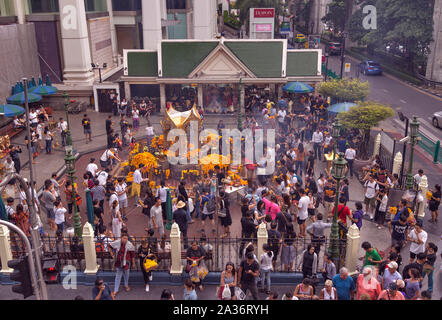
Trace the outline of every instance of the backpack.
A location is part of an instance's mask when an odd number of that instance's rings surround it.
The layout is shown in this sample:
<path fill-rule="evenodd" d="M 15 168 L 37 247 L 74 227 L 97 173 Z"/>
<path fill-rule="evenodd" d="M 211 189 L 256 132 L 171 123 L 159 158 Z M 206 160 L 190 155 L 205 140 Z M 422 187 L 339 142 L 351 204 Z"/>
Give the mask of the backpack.
<path fill-rule="evenodd" d="M 216 211 L 216 205 L 215 201 L 213 197 L 210 197 L 207 203 L 206 204 L 207 211 L 210 213 L 212 213 Z"/>
<path fill-rule="evenodd" d="M 99 237 L 97 237 L 97 239 L 95 243 L 95 249 L 96 253 L 100 253 L 105 252 L 105 246 L 104 248 L 103 238 Z"/>

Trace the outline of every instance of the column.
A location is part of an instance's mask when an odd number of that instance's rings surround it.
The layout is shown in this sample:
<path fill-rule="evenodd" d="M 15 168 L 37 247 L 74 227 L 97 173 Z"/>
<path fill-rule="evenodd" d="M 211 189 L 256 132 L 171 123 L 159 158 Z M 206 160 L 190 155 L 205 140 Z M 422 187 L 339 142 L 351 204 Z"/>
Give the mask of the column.
<path fill-rule="evenodd" d="M 194 0 L 193 9 L 194 9 L 193 16 L 194 39 L 204 40 L 211 39 L 214 37 L 212 28 L 211 23 L 211 19 L 215 12 L 212 12 L 211 8 L 212 8 L 210 0 Z"/>
<path fill-rule="evenodd" d="M 151 50 L 157 50 L 158 44 L 162 40 L 161 17 L 161 0 L 142 0 L 142 15 L 143 33 L 143 37 L 144 49 Z"/>
<path fill-rule="evenodd" d="M 129 84 L 129 82 L 124 82 L 125 97 L 128 102 L 131 98 L 130 82 Z M 121 101 L 121 96 L 120 99 Z"/>
<path fill-rule="evenodd" d="M 418 216 L 421 220 L 422 219 L 425 217 L 425 211 L 424 211 L 426 203 L 426 194 L 428 190 L 428 180 L 426 175 L 424 175 L 423 177 L 422 175 L 421 181 L 419 184 L 419 189 L 423 197 L 423 201 L 418 204 Z"/>
<path fill-rule="evenodd" d="M 268 234 L 265 223 L 261 223 L 259 226 L 257 234 L 257 236 L 258 256 L 257 254 L 258 259 L 264 253 L 263 249 L 263 245 L 267 243 L 268 241 Z"/>
<path fill-rule="evenodd" d="M 401 152 L 397 152 L 394 158 L 392 172 L 392 174 L 398 174 L 399 176 L 401 168 L 402 164 L 402 156 Z"/>
<path fill-rule="evenodd" d="M 2 267 L 2 268 L 0 272 L 4 274 L 9 274 L 13 272 L 14 271 L 13 269 L 8 267 L 8 261 L 12 260 L 13 258 L 9 239 L 10 233 L 9 228 L 3 225 L 0 225 L 0 259 Z"/>
<path fill-rule="evenodd" d="M 165 84 L 160 84 L 160 103 L 161 113 L 164 113 L 165 115 L 166 109 L 166 102 L 167 104 L 166 95 L 166 89 Z"/>
<path fill-rule="evenodd" d="M 171 244 L 171 265 L 170 274 L 173 275 L 181 275 L 183 271 L 183 268 L 181 260 L 181 240 L 180 236 L 181 232 L 180 233 L 179 227 L 177 223 L 173 223 L 171 230 L 170 236 Z"/>
<path fill-rule="evenodd" d="M 60 20 L 64 62 L 64 68 L 63 75 L 65 84 L 70 84 L 91 85 L 94 80 L 94 74 L 91 70 L 91 54 L 89 42 L 87 23 L 86 17 L 85 4 L 83 0 L 59 0 L 60 12 Z"/>
<path fill-rule="evenodd" d="M 358 258 L 359 245 L 360 235 L 358 227 L 354 224 L 352 224 L 348 230 L 347 237 L 346 254 L 345 263 L 345 267 L 347 268 L 349 273 L 356 271 L 356 269 Z"/>
<path fill-rule="evenodd" d="M 203 105 L 204 101 L 203 96 L 203 84 L 198 84 L 198 106 L 204 107 Z"/>
<path fill-rule="evenodd" d="M 107 7 L 109 15 L 111 32 L 112 49 L 113 53 L 113 59 L 115 64 L 119 66 L 118 55 L 118 46 L 116 30 L 114 22 L 112 0 L 107 0 Z"/>
<path fill-rule="evenodd" d="M 92 226 L 88 221 L 83 228 L 82 236 L 84 248 L 86 267 L 84 273 L 92 275 L 97 273 L 99 268 L 97 264 L 97 260 L 96 253 L 94 237 L 94 231 Z"/>
<path fill-rule="evenodd" d="M 17 16 L 18 22 L 20 24 L 24 24 L 26 23 L 25 12 L 24 1 L 22 0 L 14 0 L 15 15 Z"/>
<path fill-rule="evenodd" d="M 379 154 L 380 150 L 381 136 L 381 135 L 382 134 L 378 133 L 375 140 L 374 145 L 373 157 L 374 156 L 380 155 Z"/>

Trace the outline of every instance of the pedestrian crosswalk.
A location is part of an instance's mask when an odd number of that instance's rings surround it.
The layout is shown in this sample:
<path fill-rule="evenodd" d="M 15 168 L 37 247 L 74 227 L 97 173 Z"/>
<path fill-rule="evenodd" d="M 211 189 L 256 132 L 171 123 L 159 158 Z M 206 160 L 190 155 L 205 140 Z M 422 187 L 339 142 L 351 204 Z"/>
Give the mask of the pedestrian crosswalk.
<path fill-rule="evenodd" d="M 420 124 L 419 129 L 420 133 L 421 133 L 436 143 L 438 140 L 442 140 L 442 130 L 439 129 L 434 127 L 430 122 L 422 118 L 417 118 Z M 403 122 L 398 119 L 393 119 L 394 126 L 401 130 L 401 131 L 405 132 L 405 122 Z"/>

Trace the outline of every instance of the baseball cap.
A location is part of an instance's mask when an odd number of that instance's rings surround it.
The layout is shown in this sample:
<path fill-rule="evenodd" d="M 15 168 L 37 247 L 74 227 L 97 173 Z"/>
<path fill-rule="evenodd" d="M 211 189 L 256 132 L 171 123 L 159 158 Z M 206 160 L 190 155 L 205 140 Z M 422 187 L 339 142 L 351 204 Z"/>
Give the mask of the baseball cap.
<path fill-rule="evenodd" d="M 398 264 L 394 261 L 392 261 L 386 266 L 389 268 L 393 268 L 397 269 L 398 268 Z"/>

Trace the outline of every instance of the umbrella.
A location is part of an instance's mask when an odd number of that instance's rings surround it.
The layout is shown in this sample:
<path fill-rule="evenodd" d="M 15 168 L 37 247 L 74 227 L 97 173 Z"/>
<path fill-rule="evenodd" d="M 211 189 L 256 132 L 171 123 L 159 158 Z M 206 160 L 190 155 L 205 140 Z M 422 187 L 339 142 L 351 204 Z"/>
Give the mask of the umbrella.
<path fill-rule="evenodd" d="M 352 107 L 357 105 L 354 103 L 346 102 L 342 102 L 344 103 L 339 103 L 331 105 L 328 109 L 328 112 L 332 114 L 335 114 L 343 112 L 346 112 Z"/>
<path fill-rule="evenodd" d="M 0 219 L 5 220 L 3 221 L 8 221 L 8 215 L 6 211 L 6 210 L 2 197 L 0 197 Z"/>
<path fill-rule="evenodd" d="M 58 91 L 59 90 L 55 87 L 51 86 L 38 86 L 33 88 L 29 91 L 35 94 L 43 96 L 47 95 L 51 95 L 57 93 Z"/>
<path fill-rule="evenodd" d="M 93 206 L 92 199 L 91 191 L 88 189 L 86 189 L 86 205 L 88 222 L 95 228 L 94 221 L 94 210 Z"/>
<path fill-rule="evenodd" d="M 167 230 L 171 230 L 172 223 L 173 217 L 172 206 L 172 202 L 170 189 L 167 189 L 166 209 L 166 215 L 167 219 L 166 228 Z"/>
<path fill-rule="evenodd" d="M 46 86 L 52 86 L 49 75 L 47 73 L 46 78 Z"/>
<path fill-rule="evenodd" d="M 284 91 L 292 93 L 309 93 L 314 91 L 314 89 L 310 86 L 304 83 L 300 82 L 288 82 L 283 88 Z"/>
<path fill-rule="evenodd" d="M 6 117 L 11 117 L 18 116 L 24 113 L 25 111 L 25 109 L 19 106 L 8 104 L 0 104 L 0 115 L 2 115 Z"/>
<path fill-rule="evenodd" d="M 15 104 L 25 104 L 25 99 L 24 92 L 20 92 L 20 93 L 14 95 L 6 99 L 8 103 Z M 29 92 L 27 97 L 28 103 L 33 103 L 42 100 L 42 97 L 39 95 Z"/>

